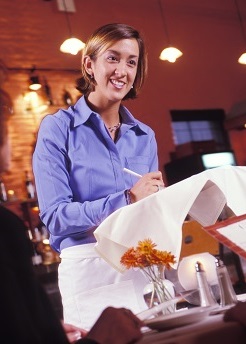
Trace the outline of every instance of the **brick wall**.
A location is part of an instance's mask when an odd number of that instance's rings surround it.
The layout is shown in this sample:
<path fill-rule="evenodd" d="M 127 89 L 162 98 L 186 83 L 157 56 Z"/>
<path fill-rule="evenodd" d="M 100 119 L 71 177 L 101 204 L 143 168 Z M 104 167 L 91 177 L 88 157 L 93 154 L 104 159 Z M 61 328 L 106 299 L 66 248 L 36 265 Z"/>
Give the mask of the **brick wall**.
<path fill-rule="evenodd" d="M 32 107 L 31 103 L 26 101 L 24 96 L 28 90 L 28 82 L 29 76 L 27 72 L 13 71 L 9 71 L 7 79 L 2 88 L 9 93 L 13 102 L 13 114 L 10 115 L 8 128 L 11 145 L 11 163 L 9 171 L 2 174 L 2 178 L 5 184 L 7 190 L 13 190 L 16 198 L 22 200 L 26 198 L 25 185 L 25 170 L 30 172 L 33 179 L 31 161 L 36 135 L 40 121 L 48 113 L 54 113 L 58 107 L 68 107 L 64 104 L 62 96 L 65 89 L 71 94 L 73 101 L 81 94 L 74 87 L 76 78 L 80 76 L 71 72 L 42 72 L 40 75 L 42 81 L 45 77 L 50 87 L 54 104 L 53 106 L 48 106 L 48 101 L 42 88 L 36 92 L 36 104 Z"/>

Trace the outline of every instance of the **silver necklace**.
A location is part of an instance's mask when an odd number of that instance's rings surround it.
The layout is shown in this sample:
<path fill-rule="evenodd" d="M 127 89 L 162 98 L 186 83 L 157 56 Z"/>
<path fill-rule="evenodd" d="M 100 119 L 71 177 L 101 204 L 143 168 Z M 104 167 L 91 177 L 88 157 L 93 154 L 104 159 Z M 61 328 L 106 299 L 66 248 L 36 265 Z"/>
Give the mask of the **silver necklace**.
<path fill-rule="evenodd" d="M 122 123 L 117 123 L 119 124 L 109 127 L 108 128 L 109 132 L 111 133 L 116 131 L 120 128 L 121 124 Z"/>

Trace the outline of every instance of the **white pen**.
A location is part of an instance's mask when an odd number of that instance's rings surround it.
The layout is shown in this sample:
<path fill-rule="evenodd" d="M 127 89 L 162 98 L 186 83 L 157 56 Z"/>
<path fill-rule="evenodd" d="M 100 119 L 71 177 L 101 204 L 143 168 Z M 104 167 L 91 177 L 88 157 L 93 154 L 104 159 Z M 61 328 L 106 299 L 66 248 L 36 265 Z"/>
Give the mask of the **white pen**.
<path fill-rule="evenodd" d="M 136 177 L 140 178 L 143 176 L 129 169 L 125 168 L 123 168 L 123 171 Z"/>

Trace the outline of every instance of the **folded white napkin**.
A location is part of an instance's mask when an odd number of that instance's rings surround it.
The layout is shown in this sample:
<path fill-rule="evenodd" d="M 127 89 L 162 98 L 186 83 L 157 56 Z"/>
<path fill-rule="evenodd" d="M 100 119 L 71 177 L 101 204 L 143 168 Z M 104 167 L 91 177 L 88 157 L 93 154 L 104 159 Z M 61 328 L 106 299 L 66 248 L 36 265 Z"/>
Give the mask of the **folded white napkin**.
<path fill-rule="evenodd" d="M 246 167 L 226 166 L 207 170 L 168 187 L 138 202 L 122 208 L 116 211 L 101 223 L 94 233 L 97 242 L 95 246 L 96 251 L 112 266 L 122 273 L 125 269 L 120 262 L 121 257 L 128 248 L 138 245 L 138 241 L 150 238 L 156 244 L 158 249 L 169 251 L 174 254 L 178 263 L 180 254 L 182 239 L 182 226 L 187 214 L 204 226 L 214 225 L 226 204 L 237 216 L 246 213 Z"/>

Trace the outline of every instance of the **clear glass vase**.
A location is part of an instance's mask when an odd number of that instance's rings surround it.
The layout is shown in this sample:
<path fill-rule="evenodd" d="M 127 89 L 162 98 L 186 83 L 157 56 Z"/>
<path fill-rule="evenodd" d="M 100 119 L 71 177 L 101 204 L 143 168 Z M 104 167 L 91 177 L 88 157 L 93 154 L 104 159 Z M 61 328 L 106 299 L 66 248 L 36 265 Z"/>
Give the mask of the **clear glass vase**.
<path fill-rule="evenodd" d="M 157 266 L 151 267 L 151 271 L 149 268 L 146 274 L 149 278 L 149 282 L 144 289 L 144 298 L 146 303 L 149 308 L 151 308 L 159 304 L 169 300 L 175 297 L 175 292 L 173 283 L 165 278 L 165 267 L 161 265 Z M 177 306 L 173 305 L 170 305 L 163 310 L 161 314 L 169 314 L 175 312 Z"/>

